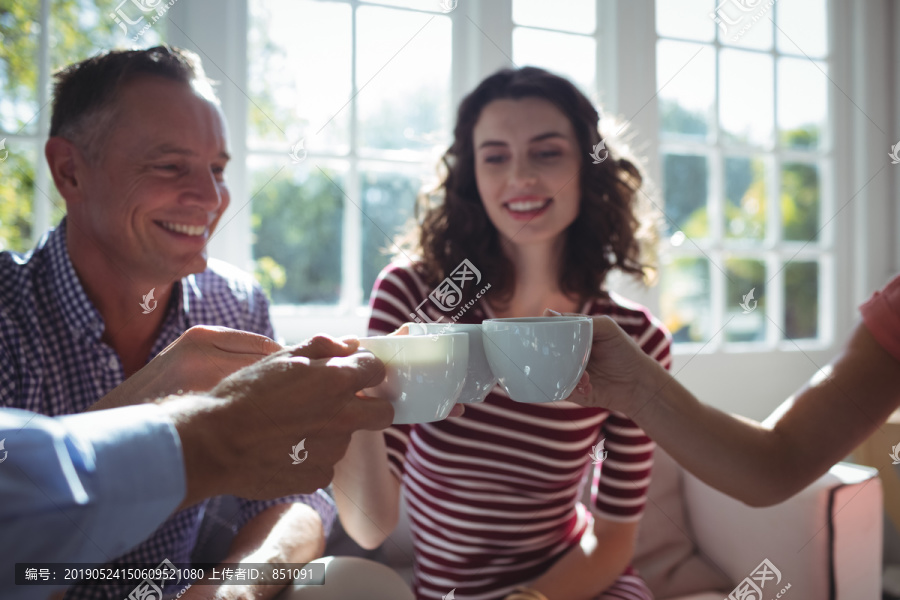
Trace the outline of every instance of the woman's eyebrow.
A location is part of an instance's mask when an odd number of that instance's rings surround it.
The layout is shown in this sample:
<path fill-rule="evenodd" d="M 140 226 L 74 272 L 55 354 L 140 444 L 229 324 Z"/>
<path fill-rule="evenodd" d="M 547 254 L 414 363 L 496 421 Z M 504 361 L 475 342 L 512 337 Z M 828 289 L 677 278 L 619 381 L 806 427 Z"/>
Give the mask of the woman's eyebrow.
<path fill-rule="evenodd" d="M 532 138 L 531 138 L 530 142 L 537 142 L 542 141 L 546 139 L 553 138 L 565 138 L 564 134 L 554 131 L 541 134 Z"/>
<path fill-rule="evenodd" d="M 560 138 L 565 139 L 565 136 L 561 133 L 555 131 L 551 131 L 533 137 L 528 141 L 531 143 L 537 142 L 552 138 Z M 478 146 L 479 149 L 491 146 L 507 146 L 507 142 L 496 140 L 486 140 Z"/>

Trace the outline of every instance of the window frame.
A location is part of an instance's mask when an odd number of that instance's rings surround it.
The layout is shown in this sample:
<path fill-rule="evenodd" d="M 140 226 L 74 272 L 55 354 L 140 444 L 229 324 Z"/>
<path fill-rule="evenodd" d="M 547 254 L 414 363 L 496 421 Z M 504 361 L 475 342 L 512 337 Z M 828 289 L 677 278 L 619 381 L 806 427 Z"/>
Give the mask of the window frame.
<path fill-rule="evenodd" d="M 681 354 L 718 351 L 735 352 L 804 349 L 814 350 L 828 348 L 834 344 L 835 305 L 830 300 L 835 294 L 835 257 L 840 236 L 829 216 L 835 213 L 834 129 L 835 121 L 833 86 L 828 85 L 828 110 L 821 145 L 811 151 L 786 148 L 779 143 L 779 72 L 781 58 L 803 59 L 803 55 L 780 51 L 777 46 L 778 33 L 774 30 L 772 48 L 764 50 L 724 44 L 717 34 L 712 41 L 702 42 L 680 37 L 656 35 L 656 45 L 662 40 L 696 44 L 710 47 L 714 53 L 714 85 L 715 95 L 710 126 L 712 133 L 702 140 L 666 139 L 661 136 L 657 145 L 660 166 L 664 154 L 706 157 L 710 176 L 707 201 L 710 229 L 708 238 L 688 241 L 680 246 L 667 248 L 668 258 L 707 258 L 710 265 L 711 331 L 724 333 L 728 307 L 736 304 L 738 299 L 725 297 L 727 275 L 724 271 L 726 261 L 730 256 L 763 262 L 766 275 L 765 340 L 756 342 L 727 342 L 724 335 L 714 335 L 712 340 L 679 343 L 674 348 Z M 773 139 L 770 147 L 726 143 L 723 139 L 720 116 L 720 64 L 722 50 L 733 50 L 771 57 L 772 61 Z M 756 246 L 730 242 L 724 233 L 725 183 L 723 176 L 725 159 L 734 158 L 760 158 L 765 164 L 767 175 L 767 236 Z M 816 245 L 782 239 L 780 204 L 782 168 L 792 162 L 815 165 L 819 178 L 819 239 Z M 784 337 L 785 298 L 784 293 L 784 268 L 795 259 L 816 263 L 819 268 L 817 338 L 789 340 Z M 834 50 L 830 32 L 826 31 L 829 41 L 829 52 L 823 57 L 812 59 L 825 65 L 826 74 L 833 70 Z M 832 2 L 826 0 L 826 6 L 831 7 Z"/>
<path fill-rule="evenodd" d="M 825 365 L 858 320 L 857 306 L 900 269 L 900 245 L 895 236 L 900 227 L 900 210 L 895 206 L 900 178 L 891 171 L 878 174 L 893 143 L 884 132 L 900 122 L 900 81 L 897 77 L 897 54 L 896 31 L 900 31 L 900 14 L 881 3 L 854 3 L 849 0 L 833 0 L 829 3 L 830 79 L 829 119 L 833 124 L 832 173 L 823 176 L 833 177 L 833 208 L 839 213 L 834 230 L 834 281 L 822 283 L 834 292 L 823 294 L 823 302 L 833 302 L 832 346 L 798 351 L 794 345 L 751 352 L 712 351 L 684 354 L 676 347 L 675 370 L 684 383 L 702 398 L 758 419 L 769 412 L 772 402 L 717 401 L 727 388 L 731 396 L 740 396 L 729 382 L 746 379 L 745 373 L 787 371 L 792 375 L 759 381 L 759 397 L 785 397 L 782 391 L 796 386 L 815 365 Z M 221 83 L 219 92 L 229 129 L 234 159 L 227 170 L 232 192 L 232 204 L 218 234 L 211 240 L 210 255 L 252 271 L 249 199 L 246 177 L 246 121 L 248 98 L 239 90 L 246 89 L 248 0 L 180 0 L 170 9 L 161 35 L 168 43 L 193 49 L 199 52 L 210 75 Z M 606 111 L 629 119 L 644 148 L 659 148 L 656 103 L 645 104 L 655 93 L 655 8 L 653 0 L 598 0 L 598 21 L 605 32 L 597 46 L 598 81 L 603 84 Z M 486 74 L 507 64 L 512 39 L 511 0 L 459 0 L 466 5 L 452 12 L 455 51 L 451 83 L 454 104 Z M 361 333 L 365 330 L 366 306 L 354 306 L 337 313 L 333 307 L 273 307 L 273 319 L 280 336 L 293 342 L 314 332 Z M 37 133 L 18 135 L 6 131 L 10 146 L 21 141 L 37 146 L 36 185 L 47 193 L 51 184 L 42 150 L 51 113 L 41 109 Z M 44 108 L 49 97 L 49 30 L 50 0 L 40 0 L 39 100 Z M 659 306 L 656 288 L 647 290 L 614 277 L 610 286 L 658 313 Z M 34 242 L 52 225 L 50 198 L 38 192 L 34 200 Z M 646 167 L 653 181 L 660 181 L 660 156 L 650 154 Z M 629 31 L 628 36 L 616 36 L 616 31 Z M 633 115 L 627 109 L 644 107 Z"/>

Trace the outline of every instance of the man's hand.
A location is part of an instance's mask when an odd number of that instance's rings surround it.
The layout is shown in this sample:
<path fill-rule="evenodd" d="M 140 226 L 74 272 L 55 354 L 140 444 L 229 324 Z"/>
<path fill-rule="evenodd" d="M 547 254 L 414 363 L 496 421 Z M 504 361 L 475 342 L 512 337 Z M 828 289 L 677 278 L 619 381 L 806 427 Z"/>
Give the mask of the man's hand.
<path fill-rule="evenodd" d="M 358 340 L 344 342 L 318 335 L 302 345 L 282 350 L 230 375 L 210 392 L 211 398 L 192 397 L 188 403 L 174 398 L 161 404 L 172 416 L 183 443 L 189 493 L 181 506 L 186 506 L 204 497 L 226 493 L 250 499 L 276 498 L 296 493 L 309 493 L 327 485 L 332 479 L 334 465 L 345 453 L 353 432 L 360 429 L 377 430 L 390 426 L 394 412 L 388 401 L 356 396 L 357 391 L 380 384 L 384 377 L 384 365 L 370 353 L 357 352 Z M 302 461 L 294 464 L 293 455 Z M 303 449 L 294 450 L 302 441 Z"/>
<path fill-rule="evenodd" d="M 646 400 L 659 386 L 653 384 L 668 374 L 658 364 L 647 356 L 630 336 L 622 330 L 614 320 L 607 316 L 593 316 L 593 338 L 591 351 L 586 371 L 574 393 L 568 400 L 587 407 L 607 408 L 630 416 L 643 405 Z M 545 316 L 559 315 L 553 311 L 545 311 Z"/>
<path fill-rule="evenodd" d="M 282 350 L 282 346 L 265 336 L 216 326 L 197 326 L 189 329 L 140 370 L 93 405 L 87 410 L 96 410 L 140 403 L 168 395 L 189 392 L 204 392 L 212 389 L 224 378 L 272 353 Z"/>

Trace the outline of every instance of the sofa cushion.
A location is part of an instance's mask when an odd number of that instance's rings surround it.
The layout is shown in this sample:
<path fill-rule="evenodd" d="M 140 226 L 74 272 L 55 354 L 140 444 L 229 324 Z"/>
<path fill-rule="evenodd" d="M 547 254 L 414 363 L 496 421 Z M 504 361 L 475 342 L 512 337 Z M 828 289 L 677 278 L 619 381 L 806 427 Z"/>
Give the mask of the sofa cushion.
<path fill-rule="evenodd" d="M 683 471 L 669 454 L 657 446 L 654 456 L 654 464 L 646 508 L 640 525 L 635 556 L 633 563 L 659 600 L 713 591 L 728 591 L 732 587 L 726 576 L 715 569 L 699 553 L 693 539 L 693 535 L 684 502 Z"/>

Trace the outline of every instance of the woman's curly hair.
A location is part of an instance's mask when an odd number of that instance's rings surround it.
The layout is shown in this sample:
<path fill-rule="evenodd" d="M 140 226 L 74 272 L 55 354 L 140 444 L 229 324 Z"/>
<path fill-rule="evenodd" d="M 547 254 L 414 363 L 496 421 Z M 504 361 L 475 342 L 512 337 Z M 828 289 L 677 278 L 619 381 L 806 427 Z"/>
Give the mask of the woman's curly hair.
<path fill-rule="evenodd" d="M 515 283 L 515 270 L 501 247 L 502 239 L 486 213 L 476 184 L 473 130 L 483 110 L 490 102 L 501 99 L 541 98 L 550 102 L 569 118 L 576 136 L 578 148 L 583 150 L 579 179 L 581 198 L 578 216 L 567 230 L 558 284 L 565 295 L 582 300 L 598 296 L 608 273 L 614 268 L 648 281 L 653 267 L 645 261 L 645 253 L 655 259 L 656 225 L 654 215 L 644 204 L 640 190 L 645 179 L 634 161 L 625 158 L 621 148 L 606 146 L 609 156 L 597 165 L 586 161 L 590 152 L 602 139 L 598 128 L 600 115 L 588 98 L 566 79 L 536 67 L 500 70 L 486 79 L 462 101 L 458 110 L 453 142 L 440 161 L 441 182 L 432 192 L 421 195 L 416 210 L 416 223 L 401 244 L 419 258 L 418 269 L 429 284 L 435 285 L 446 277 L 465 259 L 469 259 L 491 285 L 492 302 L 502 306 L 511 298 Z"/>

